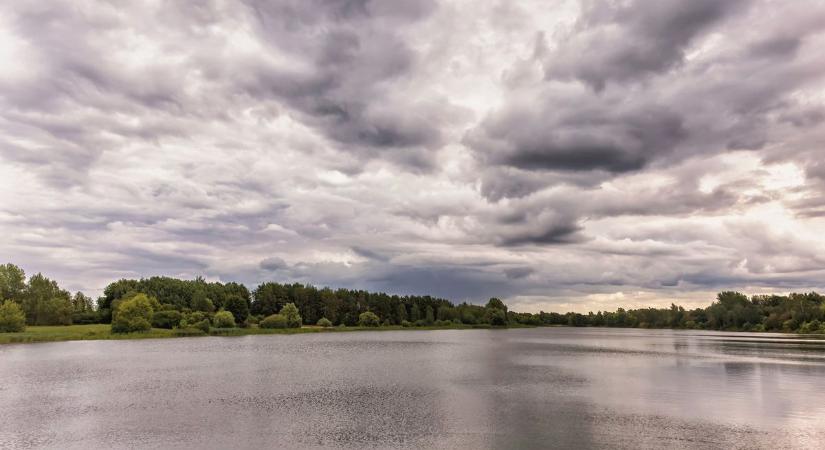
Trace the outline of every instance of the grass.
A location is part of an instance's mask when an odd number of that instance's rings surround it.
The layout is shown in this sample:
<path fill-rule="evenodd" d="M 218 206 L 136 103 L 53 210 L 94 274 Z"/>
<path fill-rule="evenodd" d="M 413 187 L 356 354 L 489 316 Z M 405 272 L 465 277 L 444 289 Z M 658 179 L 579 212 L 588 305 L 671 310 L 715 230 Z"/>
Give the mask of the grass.
<path fill-rule="evenodd" d="M 0 333 L 0 344 L 47 342 L 83 340 L 137 339 L 190 337 L 197 336 L 206 336 L 202 332 L 188 329 L 184 330 L 155 329 L 145 332 L 128 333 L 122 334 L 112 333 L 109 324 L 91 324 L 89 325 L 52 326 L 28 326 L 24 332 Z M 210 330 L 210 335 L 217 336 L 237 336 L 271 334 L 289 334 L 331 332 L 411 330 L 433 330 L 456 329 L 490 328 L 489 325 L 460 325 L 413 327 L 394 326 L 364 327 L 357 326 L 324 328 L 316 326 L 306 326 L 299 328 L 273 329 L 265 329 L 255 326 L 248 328 L 214 328 Z"/>

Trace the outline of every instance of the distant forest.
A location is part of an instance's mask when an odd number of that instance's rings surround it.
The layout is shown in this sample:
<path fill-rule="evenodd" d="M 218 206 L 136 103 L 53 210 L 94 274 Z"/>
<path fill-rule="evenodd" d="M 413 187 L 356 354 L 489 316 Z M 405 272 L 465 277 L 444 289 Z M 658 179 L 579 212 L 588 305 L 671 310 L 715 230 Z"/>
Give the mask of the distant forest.
<path fill-rule="evenodd" d="M 787 295 L 747 295 L 737 292 L 721 292 L 709 307 L 687 310 L 675 304 L 668 308 L 618 309 L 612 312 L 580 313 L 541 312 L 536 314 L 509 311 L 502 301 L 491 297 L 484 306 L 466 303 L 454 304 L 450 300 L 428 296 L 402 296 L 358 290 L 321 288 L 303 284 L 262 283 L 250 292 L 243 284 L 208 282 L 201 278 L 183 280 L 167 277 L 117 280 L 108 285 L 96 301 L 80 292 L 73 295 L 39 272 L 27 279 L 23 270 L 12 264 L 0 265 L 0 331 L 13 331 L 15 319 L 30 325 L 66 325 L 116 322 L 125 332 L 150 327 L 162 328 L 228 326 L 299 326 L 303 323 L 327 326 L 371 326 L 392 325 L 415 326 L 479 325 L 504 326 L 514 324 L 540 326 L 551 325 L 692 329 L 746 331 L 776 331 L 825 334 L 825 297 L 813 292 Z"/>

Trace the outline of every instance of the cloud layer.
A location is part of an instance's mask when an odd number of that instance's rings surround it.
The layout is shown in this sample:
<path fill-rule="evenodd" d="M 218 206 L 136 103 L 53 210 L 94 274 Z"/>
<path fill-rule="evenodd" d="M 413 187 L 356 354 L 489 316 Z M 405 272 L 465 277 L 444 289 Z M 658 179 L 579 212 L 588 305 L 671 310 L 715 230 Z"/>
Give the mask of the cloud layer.
<path fill-rule="evenodd" d="M 759 292 L 825 288 L 825 149 L 825 66 L 818 50 L 825 44 L 825 8 L 820 2 L 597 0 L 568 1 L 547 9 L 541 2 L 399 1 L 201 1 L 163 2 L 58 1 L 43 5 L 14 2 L 0 6 L 0 55 L 9 64 L 0 74 L 0 258 L 52 275 L 68 287 L 95 295 L 112 279 L 160 274 L 257 283 L 269 279 L 412 293 L 428 293 L 477 302 L 496 294 L 523 310 L 597 309 L 670 303 L 704 304 L 716 289 L 744 289 Z"/>

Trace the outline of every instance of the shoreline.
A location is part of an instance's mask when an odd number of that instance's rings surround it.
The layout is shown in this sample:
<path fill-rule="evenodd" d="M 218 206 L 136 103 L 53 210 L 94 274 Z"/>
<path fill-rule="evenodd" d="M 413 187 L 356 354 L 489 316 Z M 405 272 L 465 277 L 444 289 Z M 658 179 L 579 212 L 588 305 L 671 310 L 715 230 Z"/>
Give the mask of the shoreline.
<path fill-rule="evenodd" d="M 254 335 L 286 335 L 312 333 L 322 333 L 372 331 L 461 330 L 484 329 L 536 328 L 531 326 L 517 325 L 506 327 L 494 327 L 486 324 L 476 325 L 428 326 L 420 327 L 405 327 L 398 325 L 374 327 L 351 326 L 345 327 L 332 327 L 326 328 L 315 326 L 303 326 L 299 328 L 285 328 L 267 329 L 255 327 L 245 328 L 212 328 L 209 333 L 193 333 L 189 330 L 184 331 L 172 329 L 153 328 L 149 331 L 128 333 L 112 333 L 110 324 L 88 324 L 84 325 L 28 326 L 24 332 L 0 333 L 0 345 L 74 341 L 103 340 L 164 339 L 207 337 L 211 336 L 220 337 L 234 337 Z"/>
<path fill-rule="evenodd" d="M 312 325 L 299 328 L 288 328 L 266 329 L 256 327 L 244 328 L 212 328 L 209 333 L 193 333 L 189 330 L 185 330 L 154 328 L 147 332 L 113 333 L 109 324 L 84 324 L 86 325 L 29 326 L 24 332 L 0 333 L 0 345 L 99 340 L 123 340 L 213 337 L 235 337 L 255 335 L 286 335 L 316 333 L 402 331 L 465 330 L 492 329 L 496 330 L 526 328 L 580 328 L 646 330 L 705 331 L 738 333 L 775 334 L 804 337 L 821 337 L 825 336 L 820 334 L 773 331 L 719 330 L 705 330 L 678 328 L 599 327 L 574 327 L 563 325 L 551 325 L 539 326 L 515 324 L 504 327 L 495 327 L 487 324 L 413 327 L 405 327 L 398 325 L 371 327 L 354 326 L 325 328 Z"/>

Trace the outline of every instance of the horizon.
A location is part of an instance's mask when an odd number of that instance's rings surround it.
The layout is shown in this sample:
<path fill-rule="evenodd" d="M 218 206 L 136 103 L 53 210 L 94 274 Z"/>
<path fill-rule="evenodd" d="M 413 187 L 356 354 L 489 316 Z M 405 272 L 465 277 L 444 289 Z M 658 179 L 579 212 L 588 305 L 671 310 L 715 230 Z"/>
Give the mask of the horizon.
<path fill-rule="evenodd" d="M 825 67 L 819 50 L 825 42 L 825 4 L 812 0 L 783 4 L 761 0 L 714 1 L 564 1 L 550 9 L 537 2 L 402 1 L 396 2 L 249 2 L 240 4 L 206 3 L 194 8 L 168 3 L 135 2 L 115 8 L 95 1 L 0 5 L 0 57 L 16 63 L 0 73 L 0 231 L 0 260 L 56 280 L 63 288 L 98 297 L 107 283 L 118 279 L 157 276 L 239 283 L 252 287 L 266 281 L 440 297 L 479 304 L 495 296 L 519 312 L 578 312 L 681 305 L 686 308 L 707 307 L 719 291 L 774 294 L 825 290 L 825 151 Z"/>

